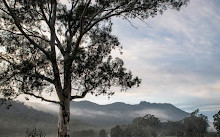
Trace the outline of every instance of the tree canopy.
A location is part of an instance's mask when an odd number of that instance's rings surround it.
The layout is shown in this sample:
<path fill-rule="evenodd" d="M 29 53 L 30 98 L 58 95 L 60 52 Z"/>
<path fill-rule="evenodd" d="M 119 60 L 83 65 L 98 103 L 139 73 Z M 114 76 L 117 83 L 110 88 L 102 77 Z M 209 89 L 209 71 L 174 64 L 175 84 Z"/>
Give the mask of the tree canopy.
<path fill-rule="evenodd" d="M 133 126 L 136 126 L 138 128 L 150 126 L 153 127 L 160 128 L 161 124 L 160 126 L 160 120 L 156 117 L 154 115 L 148 114 L 147 115 L 143 117 L 139 117 L 135 118 L 132 122 Z"/>
<path fill-rule="evenodd" d="M 99 133 L 99 137 L 106 137 L 107 135 L 106 131 L 104 130 L 106 129 L 101 129 Z"/>
<path fill-rule="evenodd" d="M 119 125 L 117 125 L 111 129 L 111 137 L 123 137 L 123 131 Z"/>
<path fill-rule="evenodd" d="M 184 127 L 185 135 L 191 137 L 205 137 L 208 131 L 207 132 L 208 128 L 209 124 L 208 125 L 208 120 L 207 116 L 203 115 L 204 114 L 199 114 L 199 109 L 195 110 L 195 111 L 191 113 L 190 117 L 188 117 L 184 119 L 183 118 L 183 123 Z"/>

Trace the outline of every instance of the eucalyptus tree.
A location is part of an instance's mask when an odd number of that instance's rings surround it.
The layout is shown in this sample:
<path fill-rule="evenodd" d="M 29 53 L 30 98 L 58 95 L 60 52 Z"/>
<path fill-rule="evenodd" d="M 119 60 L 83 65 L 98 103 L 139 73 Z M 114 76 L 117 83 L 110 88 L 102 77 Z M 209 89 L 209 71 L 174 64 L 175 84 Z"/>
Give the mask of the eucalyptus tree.
<path fill-rule="evenodd" d="M 0 79 L 1 95 L 8 99 L 13 99 L 22 94 L 33 96 L 42 100 L 59 104 L 60 106 L 58 125 L 58 137 L 69 137 L 70 131 L 69 123 L 70 119 L 70 101 L 76 99 L 83 98 L 89 93 L 96 95 L 106 94 L 110 96 L 115 93 L 109 90 L 113 86 L 117 86 L 124 90 L 140 84 L 140 78 L 132 76 L 134 75 L 124 67 L 123 62 L 120 58 L 114 58 L 110 55 L 112 50 L 121 48 L 118 38 L 111 33 L 113 24 L 111 20 L 114 17 L 122 18 L 130 22 L 130 19 L 138 19 L 143 21 L 151 16 L 155 16 L 168 8 L 171 8 L 179 10 L 181 6 L 186 4 L 188 0 L 95 0 L 5 0 L 0 0 L 0 41 L 1 49 L 0 58 L 1 64 Z M 42 95 L 45 92 L 55 92 L 59 100 L 51 100 Z"/>

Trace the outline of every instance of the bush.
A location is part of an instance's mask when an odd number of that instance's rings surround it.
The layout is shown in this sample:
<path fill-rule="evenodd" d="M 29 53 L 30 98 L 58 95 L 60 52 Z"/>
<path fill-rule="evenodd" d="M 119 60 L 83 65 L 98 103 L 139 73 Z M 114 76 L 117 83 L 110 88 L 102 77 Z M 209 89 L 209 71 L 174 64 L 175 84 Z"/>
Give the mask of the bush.
<path fill-rule="evenodd" d="M 42 130 L 38 129 L 38 130 L 35 128 L 31 130 L 29 129 L 26 130 L 26 136 L 24 137 L 46 137 L 46 135 Z"/>

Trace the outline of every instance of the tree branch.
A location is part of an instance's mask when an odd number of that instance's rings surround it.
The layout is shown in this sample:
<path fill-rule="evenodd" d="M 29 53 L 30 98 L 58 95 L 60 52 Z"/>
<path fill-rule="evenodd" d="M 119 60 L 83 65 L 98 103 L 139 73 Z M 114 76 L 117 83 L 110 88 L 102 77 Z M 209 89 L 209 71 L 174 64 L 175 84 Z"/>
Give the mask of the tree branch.
<path fill-rule="evenodd" d="M 4 83 L 8 81 L 17 74 L 19 73 L 13 72 L 9 77 L 8 74 L 3 76 L 4 77 L 0 77 L 0 86 L 3 82 Z M 4 72 L 0 75 L 8 73 L 10 71 L 8 70 Z"/>
<path fill-rule="evenodd" d="M 74 2 L 72 2 L 72 6 L 70 12 L 72 13 L 74 8 L 75 8 L 79 1 L 80 0 L 76 0 L 75 4 Z"/>
<path fill-rule="evenodd" d="M 82 29 L 83 25 L 83 19 L 87 9 L 88 9 L 88 7 L 91 2 L 91 0 L 89 0 L 84 9 L 81 15 L 80 20 L 80 36 L 82 34 L 83 28 Z"/>
<path fill-rule="evenodd" d="M 36 95 L 33 93 L 27 92 L 23 92 L 24 94 L 29 95 L 42 100 L 43 101 L 54 103 L 62 105 L 61 104 L 61 103 L 57 101 L 46 99 L 41 96 Z"/>
<path fill-rule="evenodd" d="M 53 84 L 54 84 L 54 80 L 53 80 L 50 78 L 43 75 L 39 73 L 36 73 L 32 75 L 39 78 L 42 78 L 40 79 L 45 80 L 50 83 Z"/>
<path fill-rule="evenodd" d="M 68 24 L 68 28 L 66 32 L 67 41 L 67 45 L 66 52 L 69 53 L 71 52 L 71 44 L 73 36 L 76 32 L 72 32 L 72 28 L 71 21 L 70 22 L 71 17 L 69 17 L 67 22 Z M 73 13 L 74 8 L 76 7 L 79 1 L 80 0 L 76 0 L 75 3 L 73 0 L 72 5 L 72 7 L 71 7 L 69 15 L 71 16 Z M 69 37 L 67 34 L 69 31 Z"/>
<path fill-rule="evenodd" d="M 2 59 L 3 60 L 14 66 L 15 64 L 11 62 L 11 61 L 4 57 L 3 57 L 1 53 L 0 54 L 0 61 Z M 10 56 L 10 58 L 11 58 L 11 57 Z"/>
<path fill-rule="evenodd" d="M 90 90 L 87 90 L 83 92 L 82 95 L 78 96 L 77 95 L 75 96 L 71 96 L 71 99 L 69 100 L 79 99 L 84 98 L 89 91 Z"/>
<path fill-rule="evenodd" d="M 51 60 L 51 58 L 48 52 L 45 50 L 35 42 L 33 42 L 35 41 L 31 39 L 24 31 L 20 23 L 20 22 L 15 14 L 8 5 L 6 1 L 7 0 L 3 0 L 4 4 L 8 10 L 11 16 L 14 20 L 14 22 L 17 27 L 20 31 L 28 40 L 28 41 L 41 51 L 45 54 L 48 59 Z"/>
<path fill-rule="evenodd" d="M 8 12 L 2 8 L 0 8 L 0 10 L 1 10 L 5 13 L 9 15 L 10 15 L 9 12 Z"/>
<path fill-rule="evenodd" d="M 87 95 L 88 92 L 96 88 L 93 87 L 89 88 L 88 87 L 86 84 L 86 82 L 84 82 L 85 89 L 86 90 L 82 92 L 82 95 L 77 96 L 79 95 L 71 96 L 70 100 L 78 99 L 83 98 Z M 86 79 L 86 75 L 85 77 L 85 81 L 88 81 Z"/>
<path fill-rule="evenodd" d="M 105 15 L 103 15 L 103 16 L 92 23 L 92 19 L 93 21 L 94 17 L 92 17 L 90 22 L 91 22 L 86 28 L 84 32 L 83 31 L 83 35 L 89 31 L 90 29 L 101 21 L 109 18 L 114 16 L 121 15 L 123 13 L 128 12 L 128 10 L 127 9 L 121 10 L 123 11 L 116 12 L 118 9 L 126 5 L 120 5 L 110 10 L 106 10 L 110 12 L 105 13 Z M 128 7 L 130 4 L 132 3 L 128 3 Z M 135 1 L 134 2 L 134 3 L 138 1 L 137 0 Z"/>
<path fill-rule="evenodd" d="M 122 15 L 123 18 L 124 16 L 124 19 L 128 21 L 133 28 L 137 29 L 139 28 L 133 25 L 133 24 L 127 17 Z"/>
<path fill-rule="evenodd" d="M 43 18 L 48 26 L 49 26 L 49 27 L 52 32 L 52 28 L 50 22 L 51 24 L 50 20 L 47 19 L 46 15 L 42 6 L 44 5 L 41 5 L 39 6 L 42 14 Z M 59 39 L 56 34 L 56 32 L 54 32 L 55 34 L 57 45 L 57 46 L 59 49 L 62 55 L 65 55 L 65 52 L 61 43 Z"/>
<path fill-rule="evenodd" d="M 59 69 L 58 66 L 56 59 L 57 59 L 56 56 L 57 56 L 56 53 L 55 45 L 56 37 L 55 29 L 56 15 L 57 5 L 57 1 L 55 0 L 51 0 L 51 21 L 49 21 L 50 23 L 51 31 L 50 36 L 51 34 L 51 43 L 50 41 L 51 51 L 52 64 L 54 75 L 54 83 L 57 93 L 58 96 L 61 101 L 63 99 L 60 99 L 64 97 L 62 95 L 62 91 L 63 91 L 61 82 Z"/>
<path fill-rule="evenodd" d="M 117 7 L 113 9 L 109 12 L 107 13 L 102 17 L 96 20 L 95 22 L 91 23 L 90 22 L 90 26 L 87 26 L 83 32 L 82 27 L 82 21 L 83 17 L 82 15 L 86 14 L 84 13 L 85 11 L 85 7 L 84 10 L 81 16 L 80 23 L 80 34 L 76 41 L 75 47 L 73 51 L 71 56 L 70 57 L 71 60 L 73 60 L 79 47 L 82 37 L 83 39 L 84 34 L 86 34 L 90 29 L 101 21 L 109 18 L 113 16 L 119 15 L 127 11 L 123 11 L 116 14 L 110 14 L 122 6 L 117 6 Z M 88 7 L 90 5 L 88 4 L 92 1 L 90 0 L 87 4 Z"/>
<path fill-rule="evenodd" d="M 102 8 L 95 13 L 93 15 L 90 19 L 89 21 L 91 24 L 92 21 L 92 19 L 93 21 L 95 17 L 103 11 L 104 11 L 105 7 L 104 5 Z M 88 26 L 90 25 L 89 23 Z"/>
<path fill-rule="evenodd" d="M 33 33 L 31 34 L 26 34 L 30 37 L 38 38 L 46 42 L 51 42 L 49 40 L 44 38 L 40 36 L 34 35 Z M 16 33 L 12 31 L 3 29 L 0 29 L 0 30 L 8 32 L 14 35 L 23 36 L 23 34 L 21 33 Z"/>

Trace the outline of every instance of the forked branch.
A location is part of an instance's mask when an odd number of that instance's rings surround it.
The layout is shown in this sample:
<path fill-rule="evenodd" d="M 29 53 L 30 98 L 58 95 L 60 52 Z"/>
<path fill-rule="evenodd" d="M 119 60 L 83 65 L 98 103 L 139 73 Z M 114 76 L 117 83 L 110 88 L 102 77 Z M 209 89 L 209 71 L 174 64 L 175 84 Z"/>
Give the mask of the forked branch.
<path fill-rule="evenodd" d="M 87 90 L 83 92 L 82 95 L 78 95 L 72 96 L 71 97 L 70 101 L 71 100 L 84 98 L 86 96 L 89 91 L 90 90 Z"/>

